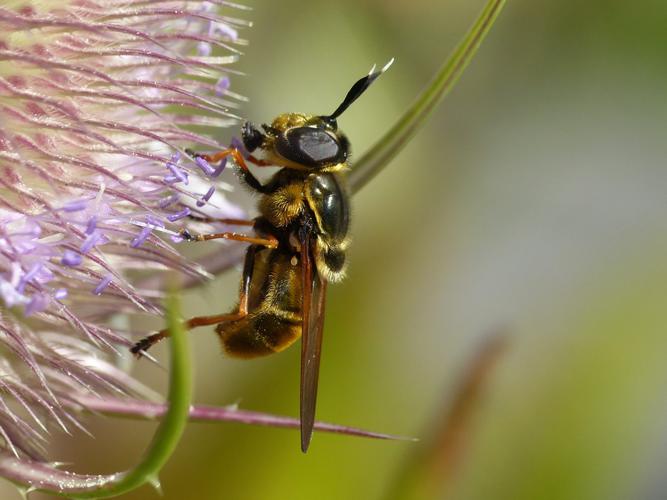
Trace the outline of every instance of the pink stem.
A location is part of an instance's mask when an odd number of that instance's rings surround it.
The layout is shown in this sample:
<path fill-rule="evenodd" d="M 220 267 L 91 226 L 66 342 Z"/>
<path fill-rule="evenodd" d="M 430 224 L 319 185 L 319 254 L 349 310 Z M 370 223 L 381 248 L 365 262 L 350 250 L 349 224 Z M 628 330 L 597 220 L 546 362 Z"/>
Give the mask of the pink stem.
<path fill-rule="evenodd" d="M 190 420 L 198 422 L 223 421 L 237 422 L 252 425 L 288 428 L 298 428 L 300 424 L 299 419 L 284 416 L 274 415 L 228 407 L 222 407 L 199 405 L 190 407 Z M 167 409 L 166 404 L 134 399 L 100 398 L 89 396 L 78 396 L 76 401 L 88 410 L 118 416 L 128 416 L 146 419 L 156 419 L 164 415 Z M 320 431 L 378 439 L 397 440 L 415 440 L 412 438 L 398 436 L 370 431 L 357 428 L 322 422 L 316 422 L 314 428 Z"/>

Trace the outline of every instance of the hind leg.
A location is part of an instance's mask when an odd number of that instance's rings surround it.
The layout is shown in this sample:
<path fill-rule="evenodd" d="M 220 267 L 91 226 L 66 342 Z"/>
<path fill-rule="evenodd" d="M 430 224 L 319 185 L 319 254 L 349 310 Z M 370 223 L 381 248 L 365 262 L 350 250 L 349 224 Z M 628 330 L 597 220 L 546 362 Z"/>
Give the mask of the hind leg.
<path fill-rule="evenodd" d="M 245 257 L 241 290 L 239 298 L 239 307 L 238 312 L 218 315 L 194 317 L 184 322 L 183 326 L 187 331 L 198 327 L 218 324 L 242 319 L 248 315 L 248 297 L 251 280 L 254 268 L 255 257 L 258 250 L 263 247 L 256 245 L 251 245 L 248 249 Z M 156 333 L 143 338 L 133 345 L 130 349 L 131 352 L 139 357 L 151 347 L 170 335 L 168 329 L 164 329 Z"/>

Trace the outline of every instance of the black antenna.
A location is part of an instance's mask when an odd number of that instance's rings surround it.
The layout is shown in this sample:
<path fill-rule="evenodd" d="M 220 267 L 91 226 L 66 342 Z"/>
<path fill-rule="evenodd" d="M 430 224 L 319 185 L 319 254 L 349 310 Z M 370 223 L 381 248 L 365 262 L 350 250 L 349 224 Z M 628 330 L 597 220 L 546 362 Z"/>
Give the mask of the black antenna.
<path fill-rule="evenodd" d="M 321 117 L 330 122 L 335 122 L 336 118 L 342 114 L 373 82 L 391 66 L 394 61 L 393 57 L 385 66 L 378 71 L 375 71 L 376 65 L 372 67 L 368 75 L 362 78 L 355 83 L 348 92 L 344 100 L 334 112 L 330 115 Z"/>

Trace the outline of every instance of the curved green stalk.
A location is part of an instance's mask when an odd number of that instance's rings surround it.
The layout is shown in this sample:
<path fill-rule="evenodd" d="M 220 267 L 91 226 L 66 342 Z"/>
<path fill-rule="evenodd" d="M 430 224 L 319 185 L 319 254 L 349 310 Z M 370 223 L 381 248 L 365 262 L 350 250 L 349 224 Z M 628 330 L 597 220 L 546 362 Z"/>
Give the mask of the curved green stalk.
<path fill-rule="evenodd" d="M 171 365 L 168 398 L 169 406 L 142 460 L 132 470 L 108 475 L 87 475 L 72 473 L 48 464 L 17 459 L 6 453 L 0 453 L 0 475 L 29 487 L 21 487 L 28 492 L 37 490 L 72 498 L 109 498 L 128 492 L 148 483 L 159 489 L 158 474 L 173 452 L 185 428 L 188 419 L 191 397 L 192 381 L 189 346 L 186 334 L 181 323 L 177 298 L 172 295 L 168 301 L 167 320 L 171 338 L 170 361 Z"/>
<path fill-rule="evenodd" d="M 151 443 L 140 463 L 131 470 L 126 472 L 121 479 L 97 490 L 81 495 L 72 495 L 76 498 L 106 498 L 114 496 L 130 491 L 148 483 L 159 489 L 158 473 L 165 464 L 175 449 L 184 431 L 188 418 L 191 399 L 192 383 L 192 374 L 188 339 L 180 319 L 179 306 L 177 296 L 173 294 L 169 297 L 167 311 L 167 322 L 170 333 L 170 377 L 168 397 L 169 407 L 155 434 Z"/>
<path fill-rule="evenodd" d="M 426 120 L 444 97 L 448 94 L 476 53 L 481 43 L 493 25 L 498 15 L 505 4 L 505 0 L 489 0 L 484 9 L 464 38 L 436 74 L 433 80 L 424 90 L 390 130 L 367 152 L 356 162 L 350 175 L 350 184 L 353 192 L 357 192 L 382 170 L 408 142 L 411 137 Z"/>

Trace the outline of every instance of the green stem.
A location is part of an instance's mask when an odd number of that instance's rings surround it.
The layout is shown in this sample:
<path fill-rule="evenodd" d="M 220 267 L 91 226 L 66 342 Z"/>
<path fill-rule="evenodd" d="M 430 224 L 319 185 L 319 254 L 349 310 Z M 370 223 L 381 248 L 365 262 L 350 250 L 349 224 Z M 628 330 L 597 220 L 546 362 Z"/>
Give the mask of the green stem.
<path fill-rule="evenodd" d="M 170 333 L 170 377 L 168 397 L 169 407 L 156 432 L 141 462 L 131 470 L 126 472 L 120 480 L 98 490 L 82 495 L 76 495 L 75 498 L 106 498 L 119 495 L 135 489 L 147 483 L 159 489 L 159 483 L 158 474 L 173 453 L 182 435 L 188 420 L 192 388 L 192 375 L 189 345 L 187 336 L 180 319 L 178 300 L 176 294 L 172 294 L 168 300 L 167 315 L 167 322 Z"/>
<path fill-rule="evenodd" d="M 181 323 L 177 299 L 172 295 L 168 302 L 167 319 L 171 342 L 170 359 L 171 365 L 168 396 L 169 405 L 143 458 L 138 465 L 129 471 L 106 475 L 84 475 L 61 470 L 51 465 L 25 459 L 20 460 L 7 453 L 0 453 L 0 475 L 20 484 L 25 492 L 38 490 L 71 498 L 109 498 L 126 493 L 148 483 L 159 489 L 158 474 L 173 452 L 182 435 L 188 419 L 192 388 L 192 381 L 189 346 L 186 334 Z"/>
<path fill-rule="evenodd" d="M 382 170 L 408 142 L 413 135 L 426 120 L 444 97 L 448 94 L 476 53 L 481 43 L 488 33 L 505 3 L 505 0 L 489 0 L 484 9 L 464 38 L 436 74 L 432 81 L 422 92 L 415 101 L 388 132 L 367 152 L 356 162 L 350 175 L 350 184 L 353 192 L 357 192 Z"/>

